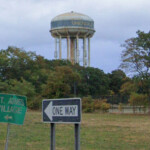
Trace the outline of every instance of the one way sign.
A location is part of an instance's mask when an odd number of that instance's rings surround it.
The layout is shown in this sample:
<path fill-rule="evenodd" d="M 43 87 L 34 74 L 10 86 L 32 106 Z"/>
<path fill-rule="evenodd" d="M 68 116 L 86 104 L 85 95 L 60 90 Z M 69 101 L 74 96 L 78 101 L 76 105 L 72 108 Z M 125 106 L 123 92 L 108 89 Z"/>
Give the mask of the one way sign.
<path fill-rule="evenodd" d="M 42 105 L 43 118 L 43 122 L 54 123 L 80 123 L 81 121 L 81 99 L 79 98 L 70 98 L 68 99 L 51 99 L 43 100 Z"/>

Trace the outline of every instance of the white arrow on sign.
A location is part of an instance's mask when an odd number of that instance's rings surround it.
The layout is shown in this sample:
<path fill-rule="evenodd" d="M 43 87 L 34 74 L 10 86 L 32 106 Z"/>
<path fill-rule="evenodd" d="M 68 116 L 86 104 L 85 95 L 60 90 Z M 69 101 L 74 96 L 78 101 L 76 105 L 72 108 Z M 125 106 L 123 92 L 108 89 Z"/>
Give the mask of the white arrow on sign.
<path fill-rule="evenodd" d="M 12 116 L 8 116 L 8 115 L 3 118 L 7 119 L 5 120 L 12 119 Z"/>
<path fill-rule="evenodd" d="M 77 117 L 78 115 L 78 105 L 55 105 L 57 106 L 53 105 L 55 106 L 52 105 L 52 100 L 48 105 L 44 111 L 51 121 L 53 120 L 53 117 Z"/>
<path fill-rule="evenodd" d="M 44 111 L 51 121 L 52 121 L 52 102 L 50 102 L 46 109 L 44 110 L 46 111 Z"/>

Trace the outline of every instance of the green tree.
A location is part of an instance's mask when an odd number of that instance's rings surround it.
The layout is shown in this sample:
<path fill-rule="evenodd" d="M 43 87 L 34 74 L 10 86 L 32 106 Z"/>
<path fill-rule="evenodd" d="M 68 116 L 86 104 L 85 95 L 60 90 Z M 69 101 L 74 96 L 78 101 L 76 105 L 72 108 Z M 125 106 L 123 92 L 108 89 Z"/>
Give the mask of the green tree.
<path fill-rule="evenodd" d="M 27 96 L 28 100 L 28 102 L 32 101 L 35 97 L 36 96 L 37 96 L 35 91 L 35 87 L 32 85 L 33 84 L 29 82 L 22 78 L 21 81 L 15 80 L 17 79 L 12 79 L 5 81 L 0 81 L 0 93 L 12 94 L 21 95 Z"/>
<path fill-rule="evenodd" d="M 122 53 L 122 60 L 121 67 L 124 69 L 137 74 L 140 78 L 142 84 L 142 88 L 146 90 L 143 91 L 146 91 L 150 96 L 150 84 L 146 84 L 149 83 L 150 83 L 150 31 L 147 33 L 145 33 L 141 31 L 137 31 L 137 37 L 133 38 L 131 38 L 125 41 L 125 42 L 122 46 L 125 48 Z"/>
<path fill-rule="evenodd" d="M 8 92 L 10 88 L 9 83 L 8 85 L 8 81 L 0 81 L 0 93 L 8 93 Z"/>
<path fill-rule="evenodd" d="M 44 86 L 43 95 L 44 97 L 53 98 L 60 98 L 69 97 L 71 94 L 72 93 L 71 90 L 74 84 L 74 82 L 79 82 L 80 80 L 80 75 L 72 70 L 70 67 L 66 66 L 60 66 L 62 67 L 57 67 L 56 66 L 55 71 L 51 71 L 49 77 L 47 84 Z"/>
<path fill-rule="evenodd" d="M 22 78 L 24 74 L 23 74 L 25 70 L 26 70 L 32 66 L 33 66 L 36 55 L 34 53 L 30 52 L 26 52 L 18 48 L 14 47 L 8 47 L 8 49 L 6 50 L 1 50 L 0 53 L 0 71 L 1 79 L 4 80 L 14 79 L 21 80 L 21 76 Z"/>
<path fill-rule="evenodd" d="M 130 96 L 129 100 L 129 104 L 133 107 L 133 112 L 135 113 L 136 108 L 134 107 L 139 106 L 140 110 L 142 106 L 143 108 L 144 113 L 146 110 L 146 106 L 147 108 L 149 103 L 148 100 L 148 96 L 146 94 L 142 94 L 132 93 Z"/>
<path fill-rule="evenodd" d="M 132 81 L 127 81 L 129 82 L 125 82 L 124 85 L 123 83 L 120 89 L 120 94 L 123 95 L 129 95 L 134 92 L 135 94 L 138 90 L 138 88 L 136 83 Z"/>
<path fill-rule="evenodd" d="M 112 74 L 108 74 L 108 75 L 110 79 L 110 85 L 109 83 L 110 91 L 111 89 L 114 93 L 115 94 L 119 94 L 119 91 L 123 83 L 125 83 L 127 79 L 126 75 L 122 70 L 118 69 L 119 70 L 115 70 L 110 73 Z"/>
<path fill-rule="evenodd" d="M 9 84 L 10 88 L 9 89 L 9 93 L 20 95 L 24 95 L 27 96 L 28 100 L 32 100 L 36 94 L 35 93 L 35 88 L 31 83 L 27 81 L 22 78 L 21 81 L 18 81 L 14 79 L 9 80 Z"/>
<path fill-rule="evenodd" d="M 80 95 L 82 95 L 86 96 L 90 95 L 94 97 L 99 97 L 100 95 L 104 95 L 108 94 L 109 88 L 109 79 L 107 75 L 101 70 L 97 68 L 88 67 L 86 68 L 82 67 L 77 71 L 80 73 L 81 77 L 81 81 L 78 85 L 78 91 L 80 91 Z"/>
<path fill-rule="evenodd" d="M 0 53 L 0 79 L 3 81 L 12 79 L 16 79 L 17 81 L 21 81 L 22 78 L 29 82 L 35 86 L 35 91 L 38 93 L 40 93 L 42 89 L 42 86 L 44 83 L 45 85 L 48 78 L 49 71 L 50 69 L 49 65 L 49 61 L 45 59 L 41 56 L 34 54 L 36 53 L 31 52 L 27 52 L 19 48 L 13 47 L 9 47 L 5 50 L 1 50 Z"/>

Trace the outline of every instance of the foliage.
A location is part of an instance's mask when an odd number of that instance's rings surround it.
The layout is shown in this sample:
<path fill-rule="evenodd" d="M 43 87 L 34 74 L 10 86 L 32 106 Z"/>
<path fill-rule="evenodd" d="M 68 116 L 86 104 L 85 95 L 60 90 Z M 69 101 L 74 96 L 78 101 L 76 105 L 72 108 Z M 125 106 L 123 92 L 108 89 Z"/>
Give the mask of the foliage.
<path fill-rule="evenodd" d="M 6 81 L 4 82 L 0 82 L 0 92 L 3 93 L 15 94 L 19 95 L 23 95 L 27 96 L 27 97 L 29 101 L 33 99 L 36 93 L 35 92 L 35 88 L 31 83 L 27 81 L 22 78 L 21 81 L 18 81 L 15 79 L 8 80 L 6 83 Z"/>
<path fill-rule="evenodd" d="M 137 37 L 133 38 L 131 38 L 125 41 L 125 44 L 121 45 L 125 48 L 123 52 L 122 53 L 122 62 L 121 67 L 126 70 L 136 73 L 140 79 L 142 84 L 142 87 L 147 94 L 150 95 L 150 84 L 148 84 L 146 83 L 150 83 L 150 31 L 147 33 L 141 32 L 143 31 L 137 31 Z"/>
<path fill-rule="evenodd" d="M 8 93 L 9 91 L 9 87 L 10 89 L 8 82 L 6 81 L 4 82 L 0 81 L 0 93 Z"/>
<path fill-rule="evenodd" d="M 93 100 L 91 96 L 87 96 L 89 97 L 83 97 L 82 100 L 82 111 L 86 113 L 89 112 L 93 112 L 94 110 L 93 104 Z"/>
<path fill-rule="evenodd" d="M 148 96 L 144 94 L 142 94 L 132 93 L 130 97 L 129 102 L 131 105 L 138 106 L 146 106 L 148 103 Z"/>
<path fill-rule="evenodd" d="M 50 73 L 47 83 L 44 88 L 43 92 L 43 96 L 45 97 L 47 96 L 49 98 L 60 98 L 69 97 L 71 92 L 71 90 L 74 84 L 74 82 L 79 82 L 80 80 L 80 75 L 78 73 L 74 72 L 73 71 L 70 67 L 66 66 L 59 66 L 61 67 L 56 67 L 55 71 L 50 72 Z"/>
<path fill-rule="evenodd" d="M 150 67 L 150 32 L 146 33 L 139 31 L 137 31 L 137 34 L 138 36 L 134 38 L 131 38 L 125 41 L 125 44 L 121 45 L 126 49 L 122 52 L 122 62 L 121 66 L 130 70 L 130 71 L 139 72 L 137 73 L 142 74 L 144 73 L 148 75 Z"/>
<path fill-rule="evenodd" d="M 16 93 L 20 95 L 26 95 L 28 97 L 33 98 L 35 95 L 35 89 L 33 85 L 29 82 L 25 80 L 22 78 L 21 81 L 18 81 L 14 79 L 15 80 L 10 80 L 9 83 L 10 87 L 10 91 L 8 92 L 12 93 Z"/>
<path fill-rule="evenodd" d="M 99 110 L 103 112 L 108 112 L 108 111 L 110 108 L 110 104 L 107 103 L 107 99 L 101 99 L 103 100 L 97 99 L 99 100 L 94 100 L 94 110 Z"/>
<path fill-rule="evenodd" d="M 78 85 L 78 91 L 80 91 L 81 95 L 81 96 L 85 96 L 90 95 L 93 97 L 99 97 L 100 95 L 104 95 L 108 94 L 109 86 L 109 79 L 107 75 L 101 70 L 97 68 L 87 67 L 88 68 L 81 67 L 77 69 L 79 70 L 78 71 L 81 76 L 81 81 Z"/>
<path fill-rule="evenodd" d="M 123 112 L 123 104 L 121 103 L 119 103 L 118 108 L 119 111 L 122 112 Z"/>
<path fill-rule="evenodd" d="M 137 92 L 139 93 L 148 94 L 150 97 L 150 77 L 146 77 L 143 75 L 144 76 L 136 75 L 135 75 L 132 80 L 136 83 L 137 87 Z"/>
<path fill-rule="evenodd" d="M 45 98 L 64 98 L 77 96 L 78 97 L 88 97 L 89 94 L 93 98 L 98 98 L 104 95 L 110 94 L 110 91 L 115 94 L 120 92 L 118 90 L 123 83 L 127 81 L 127 78 L 123 71 L 119 70 L 115 70 L 110 75 L 106 74 L 101 70 L 97 68 L 89 67 L 84 67 L 77 65 L 79 64 L 72 65 L 70 61 L 64 60 L 48 60 L 39 55 L 36 55 L 36 53 L 30 51 L 26 52 L 25 50 L 15 47 L 9 47 L 5 50 L 0 50 L 0 93 L 10 93 L 27 96 L 28 100 L 28 107 L 34 109 L 39 109 L 41 106 L 41 100 Z M 90 104 L 89 102 L 89 110 L 85 111 L 93 111 L 93 102 L 92 99 Z M 109 87 L 111 84 L 111 88 Z"/>
<path fill-rule="evenodd" d="M 95 99 L 94 102 L 94 110 L 96 111 L 101 109 L 101 107 L 102 101 L 99 99 Z"/>
<path fill-rule="evenodd" d="M 41 110 L 42 108 L 42 100 L 43 100 L 42 96 L 39 95 L 35 97 L 31 100 L 33 101 L 29 101 L 28 104 L 28 108 L 35 110 Z"/>
<path fill-rule="evenodd" d="M 108 112 L 108 111 L 110 108 L 110 104 L 108 104 L 106 99 L 93 99 L 91 98 L 93 97 L 90 96 L 82 98 L 82 106 L 83 112 L 91 112 L 95 111 Z"/>
<path fill-rule="evenodd" d="M 31 52 L 20 51 L 20 49 L 18 48 L 12 47 L 8 47 L 8 49 L 6 50 L 1 50 L 0 53 L 0 69 L 1 71 L 0 76 L 2 80 L 4 80 L 15 79 L 20 80 L 23 74 L 22 73 L 30 68 L 31 64 L 33 67 L 34 61 L 36 58 L 35 54 Z"/>
<path fill-rule="evenodd" d="M 108 112 L 108 111 L 110 108 L 110 104 L 109 104 L 105 102 L 104 101 L 101 105 L 101 110 L 104 112 Z"/>
<path fill-rule="evenodd" d="M 146 94 L 142 94 L 132 93 L 129 99 L 129 103 L 132 107 L 133 105 L 133 110 L 135 113 L 135 107 L 138 106 L 143 107 L 144 111 L 145 110 L 149 103 L 148 98 L 148 97 Z"/>
<path fill-rule="evenodd" d="M 135 83 L 132 81 L 127 81 L 129 82 L 125 82 L 124 85 L 123 83 L 120 89 L 120 93 L 123 95 L 129 95 L 134 92 L 137 92 L 138 88 L 136 84 L 137 83 Z"/>
<path fill-rule="evenodd" d="M 115 70 L 110 73 L 112 74 L 108 74 L 109 78 L 110 78 L 110 82 L 109 87 L 111 91 L 113 91 L 114 94 L 118 94 L 121 86 L 122 86 L 122 85 L 127 79 L 126 75 L 125 74 L 122 70 L 118 69 L 119 70 Z"/>

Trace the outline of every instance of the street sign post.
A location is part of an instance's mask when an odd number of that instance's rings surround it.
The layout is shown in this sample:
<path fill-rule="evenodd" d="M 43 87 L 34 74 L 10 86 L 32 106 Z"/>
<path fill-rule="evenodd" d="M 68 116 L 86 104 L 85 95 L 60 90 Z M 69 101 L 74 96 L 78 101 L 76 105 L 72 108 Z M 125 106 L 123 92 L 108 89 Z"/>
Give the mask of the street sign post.
<path fill-rule="evenodd" d="M 81 114 L 81 99 L 79 98 L 70 98 L 68 99 L 49 99 L 43 100 L 42 104 L 43 122 L 52 124 L 51 125 L 51 141 L 50 150 L 55 150 L 55 123 L 71 123 L 75 124 L 75 150 L 80 150 L 80 132 Z"/>
<path fill-rule="evenodd" d="M 25 96 L 21 96 L 9 94 L 0 94 L 0 122 L 7 123 L 8 123 L 7 128 L 7 135 L 6 139 L 5 150 L 9 150 L 8 149 L 9 136 L 10 124 L 13 124 L 22 125 L 24 121 L 26 111 L 27 107 L 26 104 L 26 100 L 27 100 Z"/>

